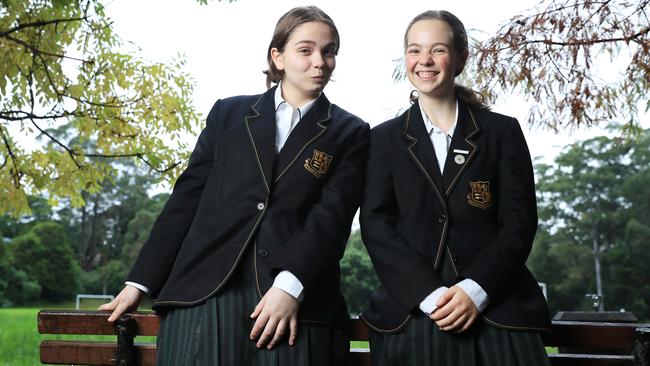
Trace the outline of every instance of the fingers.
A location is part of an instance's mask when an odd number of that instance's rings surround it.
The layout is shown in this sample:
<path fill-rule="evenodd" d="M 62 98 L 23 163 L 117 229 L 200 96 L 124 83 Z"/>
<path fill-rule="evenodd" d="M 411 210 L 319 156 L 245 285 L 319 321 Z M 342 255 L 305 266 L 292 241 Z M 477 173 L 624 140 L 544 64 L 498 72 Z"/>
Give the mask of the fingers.
<path fill-rule="evenodd" d="M 437 322 L 438 321 L 445 318 L 454 311 L 454 304 L 450 302 L 447 303 L 442 307 L 438 308 L 430 315 L 430 319 Z"/>
<path fill-rule="evenodd" d="M 269 318 L 267 314 L 263 313 L 259 313 L 256 315 L 256 319 L 257 318 L 250 334 L 250 339 L 254 341 L 258 338 L 258 336 L 267 323 L 267 322 Z"/>
<path fill-rule="evenodd" d="M 115 298 L 113 300 L 108 303 L 102 304 L 98 309 L 98 310 L 103 311 L 111 311 L 116 309 L 119 299 Z"/>
<path fill-rule="evenodd" d="M 446 290 L 440 297 L 436 303 L 437 308 L 442 307 L 448 303 L 453 297 L 455 293 L 455 289 L 453 287 Z"/>
<path fill-rule="evenodd" d="M 284 319 L 280 319 L 275 330 L 275 334 L 274 334 L 272 339 L 269 343 L 267 347 L 269 350 L 273 348 L 280 340 L 284 335 L 285 333 L 285 329 L 287 328 L 287 324 L 288 322 Z"/>
<path fill-rule="evenodd" d="M 276 330 L 277 325 L 278 321 L 274 318 L 270 318 L 266 324 L 266 326 L 258 341 L 256 345 L 259 349 L 260 348 L 264 347 L 271 338 Z"/>
<path fill-rule="evenodd" d="M 113 322 L 116 320 L 130 308 L 130 307 L 126 302 L 122 301 L 117 306 L 108 319 L 108 322 Z"/>
<path fill-rule="evenodd" d="M 264 305 L 265 297 L 263 297 L 259 303 L 256 306 L 253 312 L 250 316 L 253 319 L 257 318 L 261 312 L 264 307 Z"/>
<path fill-rule="evenodd" d="M 251 315 L 252 318 L 256 318 L 250 337 L 253 341 L 257 340 L 256 345 L 259 349 L 265 346 L 269 349 L 275 347 L 287 333 L 287 327 L 290 331 L 289 342 L 291 346 L 295 341 L 298 326 L 297 315 L 300 303 L 294 298 L 282 290 L 272 287 L 264 296 Z"/>
<path fill-rule="evenodd" d="M 128 311 L 137 308 L 141 301 L 144 294 L 143 292 L 134 287 L 127 285 L 112 301 L 99 307 L 98 310 L 107 311 L 112 311 L 112 312 L 108 319 L 108 322 L 113 322 L 123 314 Z"/>
<path fill-rule="evenodd" d="M 290 326 L 289 345 L 292 346 L 295 344 L 295 341 L 297 337 L 298 329 L 298 322 L 297 317 L 292 317 L 289 324 Z"/>

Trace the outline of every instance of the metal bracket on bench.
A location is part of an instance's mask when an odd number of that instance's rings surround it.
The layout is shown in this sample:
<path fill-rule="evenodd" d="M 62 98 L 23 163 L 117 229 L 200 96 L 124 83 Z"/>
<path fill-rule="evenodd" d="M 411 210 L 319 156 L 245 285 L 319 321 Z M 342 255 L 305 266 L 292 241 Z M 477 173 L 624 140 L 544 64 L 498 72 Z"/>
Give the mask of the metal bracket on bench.
<path fill-rule="evenodd" d="M 134 345 L 134 340 L 137 327 L 136 321 L 129 316 L 122 316 L 116 321 L 117 341 L 117 353 L 116 366 L 131 366 L 136 364 L 136 357 Z"/>
<path fill-rule="evenodd" d="M 635 332 L 634 349 L 635 364 L 641 366 L 650 366 L 650 328 L 637 328 Z"/>

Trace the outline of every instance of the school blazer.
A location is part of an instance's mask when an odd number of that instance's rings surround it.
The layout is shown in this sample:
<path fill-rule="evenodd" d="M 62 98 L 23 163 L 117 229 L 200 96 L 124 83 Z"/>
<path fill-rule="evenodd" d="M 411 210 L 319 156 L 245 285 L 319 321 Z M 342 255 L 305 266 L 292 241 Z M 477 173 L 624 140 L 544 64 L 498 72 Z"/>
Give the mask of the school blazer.
<path fill-rule="evenodd" d="M 371 297 L 369 307 L 361 316 L 377 332 L 397 332 L 407 324 L 414 312 L 419 312 L 419 303 L 434 290 L 443 285 L 450 286 L 465 278 L 471 278 L 485 290 L 489 297 L 489 305 L 482 314 L 483 320 L 493 325 L 513 330 L 537 331 L 550 329 L 550 321 L 545 300 L 534 278 L 525 265 L 537 227 L 536 201 L 531 160 L 523 134 L 516 119 L 488 111 L 472 109 L 459 101 L 459 115 L 442 176 L 417 102 L 402 115 L 373 128 L 364 199 L 361 208 L 361 224 L 362 236 L 382 285 Z M 438 273 L 442 255 L 448 255 L 457 277 L 455 283 L 444 283 Z"/>
<path fill-rule="evenodd" d="M 339 289 L 340 276 L 339 261 L 343 255 L 353 217 L 360 203 L 370 136 L 369 126 L 358 118 L 333 104 L 322 94 L 294 129 L 277 157 L 275 150 L 276 126 L 274 100 L 275 87 L 261 95 L 234 97 L 217 101 L 211 110 L 186 169 L 178 178 L 172 194 L 153 226 L 149 239 L 144 245 L 127 279 L 148 286 L 155 298 L 154 309 L 190 306 L 201 303 L 217 293 L 228 281 L 247 247 L 252 246 L 255 253 L 255 271 L 260 297 L 271 287 L 276 274 L 287 269 L 302 282 L 305 296 L 298 317 L 303 321 L 343 327 L 347 320 L 346 306 Z M 254 309 L 241 309 L 248 313 Z"/>

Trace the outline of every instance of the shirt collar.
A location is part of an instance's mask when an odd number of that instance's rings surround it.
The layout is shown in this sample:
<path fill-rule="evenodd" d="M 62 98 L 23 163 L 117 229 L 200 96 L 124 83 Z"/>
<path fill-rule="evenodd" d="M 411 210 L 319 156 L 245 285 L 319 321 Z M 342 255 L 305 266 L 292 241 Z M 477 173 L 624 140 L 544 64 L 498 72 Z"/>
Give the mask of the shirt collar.
<path fill-rule="evenodd" d="M 427 133 L 431 136 L 432 131 L 443 132 L 440 128 L 434 125 L 430 120 L 424 111 L 421 105 L 419 105 L 423 121 L 425 122 L 425 128 L 427 129 Z M 454 132 L 457 125 L 459 111 L 459 107 L 458 100 L 456 100 L 456 107 L 455 112 L 454 123 L 451 127 L 446 133 L 449 137 L 453 137 Z"/>
<path fill-rule="evenodd" d="M 282 96 L 281 89 L 281 82 L 279 82 L 274 94 L 275 108 L 276 112 L 281 108 L 288 107 L 294 109 Z M 313 106 L 315 102 L 318 98 L 314 98 L 302 106 L 297 108 L 300 112 L 300 116 L 304 116 Z"/>

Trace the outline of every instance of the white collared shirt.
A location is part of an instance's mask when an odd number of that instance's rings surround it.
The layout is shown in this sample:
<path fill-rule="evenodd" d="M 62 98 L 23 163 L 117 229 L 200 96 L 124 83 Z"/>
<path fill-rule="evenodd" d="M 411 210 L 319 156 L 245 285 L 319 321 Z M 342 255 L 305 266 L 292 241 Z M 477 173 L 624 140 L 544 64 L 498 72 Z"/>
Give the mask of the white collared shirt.
<path fill-rule="evenodd" d="M 449 148 L 458 122 L 459 107 L 457 100 L 454 124 L 446 133 L 441 129 L 432 123 L 420 105 L 421 114 L 434 149 L 441 175 L 443 174 L 444 167 Z M 478 283 L 471 279 L 467 278 L 456 284 L 459 287 L 471 298 L 480 313 L 487 307 L 489 299 L 487 294 Z M 438 308 L 436 304 L 439 299 L 449 288 L 442 286 L 435 290 L 430 294 L 420 303 L 419 307 L 425 314 L 429 315 Z"/>
<path fill-rule="evenodd" d="M 276 135 L 275 142 L 276 152 L 280 151 L 286 142 L 291 132 L 303 117 L 313 106 L 316 100 L 316 98 L 297 108 L 292 106 L 282 97 L 281 88 L 281 83 L 279 83 L 274 95 L 275 105 L 276 127 Z"/>

